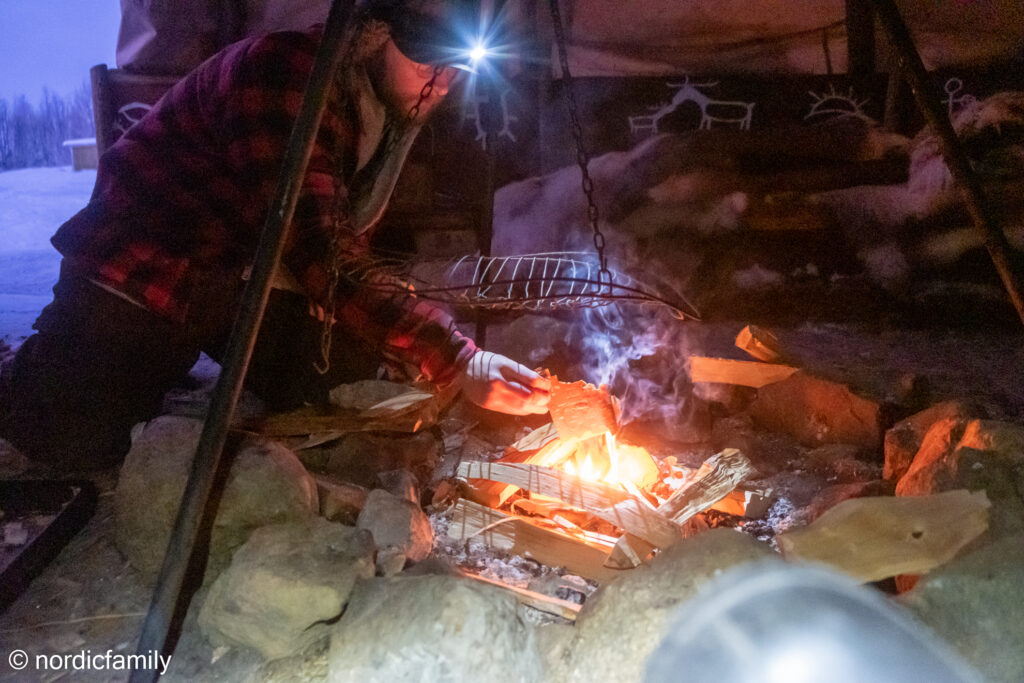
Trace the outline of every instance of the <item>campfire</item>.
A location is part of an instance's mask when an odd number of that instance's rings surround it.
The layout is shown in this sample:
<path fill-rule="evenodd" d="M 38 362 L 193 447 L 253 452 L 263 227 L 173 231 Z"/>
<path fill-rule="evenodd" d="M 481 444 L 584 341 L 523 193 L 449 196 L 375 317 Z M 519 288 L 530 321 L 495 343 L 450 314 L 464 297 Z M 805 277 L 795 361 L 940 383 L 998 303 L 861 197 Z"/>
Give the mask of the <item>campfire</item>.
<path fill-rule="evenodd" d="M 769 493 L 737 488 L 754 471 L 747 459 L 736 449 L 727 449 L 711 457 L 698 469 L 685 468 L 670 456 L 657 461 L 644 447 L 619 441 L 621 406 L 606 386 L 596 387 L 585 382 L 565 383 L 551 376 L 551 422 L 514 443 L 496 462 L 471 461 L 460 464 L 459 473 L 464 482 L 464 498 L 457 502 L 448 535 L 463 541 L 478 536 L 493 547 L 508 549 L 595 580 L 606 579 L 616 571 L 636 567 L 657 550 L 666 549 L 692 532 L 686 525 L 695 515 L 713 507 L 732 514 L 762 514 Z"/>

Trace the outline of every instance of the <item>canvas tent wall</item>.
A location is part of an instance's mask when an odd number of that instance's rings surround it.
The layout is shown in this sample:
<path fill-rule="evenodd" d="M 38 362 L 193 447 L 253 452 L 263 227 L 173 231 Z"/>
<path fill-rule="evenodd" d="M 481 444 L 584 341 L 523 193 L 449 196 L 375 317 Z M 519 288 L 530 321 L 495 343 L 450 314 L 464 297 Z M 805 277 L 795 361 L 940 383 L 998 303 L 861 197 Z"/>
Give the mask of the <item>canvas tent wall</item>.
<path fill-rule="evenodd" d="M 865 0 L 681 0 L 560 0 L 560 5 L 567 28 L 570 70 L 577 76 L 659 76 L 692 72 L 815 74 L 847 72 L 847 23 L 870 4 Z M 275 30 L 302 28 L 325 18 L 330 0 L 122 0 L 122 23 L 117 56 L 118 67 L 149 73 L 184 73 L 224 45 L 245 36 Z M 932 0 L 899 0 L 897 4 L 911 28 L 926 65 L 932 69 L 954 65 L 973 65 L 1024 54 L 1024 5 L 1018 0 L 987 0 L 983 2 L 936 2 Z M 550 22 L 547 3 L 539 0 L 508 0 L 505 11 L 522 36 L 537 38 L 541 55 L 550 48 Z M 887 71 L 888 49 L 882 37 L 874 41 L 879 70 Z"/>

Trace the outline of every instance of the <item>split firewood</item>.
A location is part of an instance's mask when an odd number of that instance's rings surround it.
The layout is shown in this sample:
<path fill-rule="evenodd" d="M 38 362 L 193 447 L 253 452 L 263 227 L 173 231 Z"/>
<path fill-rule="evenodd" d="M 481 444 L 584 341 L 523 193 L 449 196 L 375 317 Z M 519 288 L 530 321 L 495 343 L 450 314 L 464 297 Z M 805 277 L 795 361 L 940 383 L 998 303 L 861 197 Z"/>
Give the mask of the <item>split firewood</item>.
<path fill-rule="evenodd" d="M 549 408 L 553 423 L 561 439 L 577 439 L 582 440 L 609 432 L 614 434 L 618 432 L 620 415 L 618 400 L 610 394 L 607 386 L 596 387 L 583 381 L 568 383 L 558 381 L 556 376 L 551 376 L 551 386 Z"/>
<path fill-rule="evenodd" d="M 359 417 L 370 419 L 392 418 L 402 416 L 426 408 L 429 403 L 435 401 L 435 394 L 414 389 L 380 402 L 360 412 Z"/>
<path fill-rule="evenodd" d="M 739 332 L 735 341 L 735 346 L 760 361 L 771 363 L 780 363 L 785 357 L 777 337 L 769 331 L 754 325 L 748 325 Z"/>
<path fill-rule="evenodd" d="M 575 621 L 581 608 L 581 605 L 562 599 L 515 586 L 479 575 L 466 573 L 462 575 L 478 582 L 485 583 L 511 593 L 520 603 L 546 613 L 561 617 L 570 621 Z"/>
<path fill-rule="evenodd" d="M 786 365 L 769 363 L 697 356 L 690 356 L 690 376 L 694 383 L 705 382 L 720 383 L 759 388 L 785 379 L 796 372 L 798 368 Z"/>
<path fill-rule="evenodd" d="M 616 576 L 616 572 L 603 565 L 612 545 L 600 543 L 540 526 L 525 518 L 508 515 L 497 510 L 462 499 L 454 507 L 447 531 L 449 537 L 457 541 L 467 541 L 478 536 L 490 547 L 524 555 L 551 567 L 564 567 L 572 573 L 597 581 L 605 581 Z"/>
<path fill-rule="evenodd" d="M 553 459 L 557 457 L 558 441 L 558 434 L 552 422 L 527 435 L 508 448 L 497 463 L 515 464 L 517 463 L 550 466 L 557 464 Z M 475 502 L 491 507 L 498 507 L 519 490 L 518 486 L 507 483 L 472 478 L 467 481 L 466 495 Z"/>
<path fill-rule="evenodd" d="M 244 426 L 267 436 L 275 437 L 329 434 L 331 439 L 347 433 L 362 431 L 388 431 L 408 433 L 418 432 L 435 424 L 443 407 L 450 398 L 450 391 L 440 395 L 428 393 L 417 389 L 410 389 L 404 393 L 380 402 L 357 414 L 334 406 L 309 406 L 285 413 L 272 415 Z M 315 439 L 322 443 L 323 439 Z"/>
<path fill-rule="evenodd" d="M 539 450 L 559 437 L 558 433 L 553 423 L 548 423 L 536 429 L 535 429 L 520 439 L 507 449 L 506 454 L 511 451 L 516 451 L 525 453 Z"/>
<path fill-rule="evenodd" d="M 641 538 L 660 548 L 670 546 L 680 538 L 680 530 L 667 518 L 621 489 L 597 482 L 587 482 L 558 469 L 530 465 L 474 462 L 465 462 L 460 464 L 458 476 L 489 479 L 511 484 L 537 494 L 557 499 L 568 505 L 585 511 Z"/>
<path fill-rule="evenodd" d="M 672 546 L 682 538 L 681 528 L 664 515 L 644 502 L 631 498 L 605 510 L 588 510 L 596 516 L 609 522 L 620 528 L 627 534 L 641 539 L 655 548 L 664 549 Z"/>
<path fill-rule="evenodd" d="M 365 418 L 353 415 L 349 412 L 331 408 L 303 407 L 291 412 L 269 416 L 263 419 L 243 425 L 251 430 L 270 437 L 291 436 L 300 436 L 330 432 L 336 433 L 335 436 L 362 431 L 386 431 L 408 433 L 415 433 L 433 425 L 433 421 L 416 414 L 401 415 L 396 417 L 374 418 Z"/>
<path fill-rule="evenodd" d="M 609 508 L 632 497 L 621 489 L 597 482 L 587 482 L 557 469 L 529 464 L 472 461 L 461 462 L 457 471 L 457 476 L 469 479 L 484 479 L 499 482 L 563 501 L 567 505 L 586 510 Z"/>
<path fill-rule="evenodd" d="M 705 510 L 732 491 L 746 478 L 753 474 L 755 470 L 749 460 L 737 449 L 727 448 L 705 461 L 691 485 L 678 491 L 658 508 L 660 512 L 680 525 L 693 516 Z"/>
<path fill-rule="evenodd" d="M 755 471 L 748 459 L 738 449 L 726 449 L 706 460 L 689 486 L 683 487 L 657 508 L 657 512 L 680 527 L 695 515 L 709 508 L 731 492 L 746 478 Z M 626 533 L 617 543 L 608 560 L 608 566 L 616 568 L 635 567 L 648 557 L 655 547 L 666 547 L 651 543 L 650 539 L 634 533 Z"/>
<path fill-rule="evenodd" d="M 779 547 L 786 558 L 827 564 L 861 581 L 875 581 L 896 575 L 925 573 L 951 560 L 960 549 L 987 529 L 990 504 L 984 491 L 955 490 L 927 496 L 907 497 L 869 497 L 846 500 L 829 510 L 807 527 L 785 533 L 777 537 Z"/>

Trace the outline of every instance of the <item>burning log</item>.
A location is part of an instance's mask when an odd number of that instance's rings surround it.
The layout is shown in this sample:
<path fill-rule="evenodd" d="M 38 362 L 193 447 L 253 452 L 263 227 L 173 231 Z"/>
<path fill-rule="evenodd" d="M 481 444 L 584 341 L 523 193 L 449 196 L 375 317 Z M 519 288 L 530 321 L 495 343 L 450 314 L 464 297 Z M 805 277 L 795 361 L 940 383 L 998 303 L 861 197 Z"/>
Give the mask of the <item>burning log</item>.
<path fill-rule="evenodd" d="M 457 541 L 466 541 L 479 535 L 488 546 L 530 557 L 546 565 L 557 567 L 562 566 L 572 573 L 597 581 L 605 581 L 616 576 L 616 570 L 604 567 L 605 559 L 613 546 L 611 542 L 606 543 L 594 536 L 573 536 L 538 525 L 525 518 L 514 516 L 462 499 L 454 506 L 447 533 L 450 538 Z"/>
<path fill-rule="evenodd" d="M 629 494 L 622 490 L 599 482 L 588 482 L 557 469 L 537 465 L 493 462 L 468 461 L 459 464 L 457 476 L 472 479 L 484 479 L 509 484 L 542 495 L 558 499 L 570 506 L 590 511 L 609 508 L 630 498 Z"/>
<path fill-rule="evenodd" d="M 706 382 L 728 384 L 758 388 L 784 380 L 796 372 L 798 368 L 780 364 L 706 357 L 700 356 L 690 356 L 690 373 L 693 383 Z"/>
<path fill-rule="evenodd" d="M 639 501 L 624 490 L 601 483 L 585 481 L 558 469 L 528 465 L 471 462 L 460 463 L 458 476 L 489 479 L 511 484 L 537 494 L 557 499 L 567 505 L 587 512 L 643 539 L 660 548 L 668 547 L 681 538 L 681 532 L 671 521 L 644 502 Z"/>
<path fill-rule="evenodd" d="M 707 460 L 698 471 L 696 478 L 690 485 L 682 488 L 658 507 L 657 512 L 681 527 L 691 517 L 709 508 L 733 491 L 741 481 L 755 471 L 748 460 L 738 449 L 726 449 Z M 638 566 L 652 551 L 656 546 L 637 534 L 627 533 L 617 542 L 605 565 L 620 569 Z"/>

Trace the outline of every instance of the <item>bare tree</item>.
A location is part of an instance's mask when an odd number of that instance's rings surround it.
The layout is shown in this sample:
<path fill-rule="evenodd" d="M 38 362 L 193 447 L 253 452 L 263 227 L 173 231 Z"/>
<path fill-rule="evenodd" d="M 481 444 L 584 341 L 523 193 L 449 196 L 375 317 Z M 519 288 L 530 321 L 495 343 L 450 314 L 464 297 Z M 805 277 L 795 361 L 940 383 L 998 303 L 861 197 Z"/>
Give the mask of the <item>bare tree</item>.
<path fill-rule="evenodd" d="M 6 169 L 11 168 L 13 153 L 13 144 L 8 103 L 6 99 L 0 98 L 0 169 Z"/>
<path fill-rule="evenodd" d="M 63 98 L 44 87 L 43 96 L 37 108 L 33 107 L 23 95 L 15 99 L 12 105 L 0 98 L 0 169 L 10 169 L 37 166 L 55 166 L 67 164 L 70 160 L 69 152 L 63 145 L 64 141 L 71 138 L 88 137 L 94 135 L 94 128 L 90 87 L 86 82 L 67 98 Z"/>

